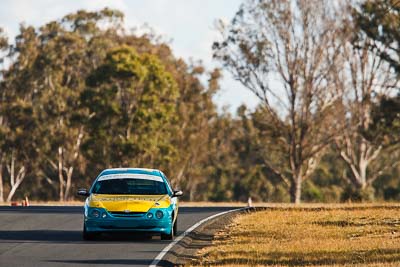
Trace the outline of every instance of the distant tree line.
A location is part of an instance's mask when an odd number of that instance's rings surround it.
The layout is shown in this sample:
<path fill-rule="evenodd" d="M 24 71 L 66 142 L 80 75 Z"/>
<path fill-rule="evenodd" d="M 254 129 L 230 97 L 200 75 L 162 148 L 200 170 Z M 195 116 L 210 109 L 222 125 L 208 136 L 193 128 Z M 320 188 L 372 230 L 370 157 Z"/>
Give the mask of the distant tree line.
<path fill-rule="evenodd" d="M 88 187 L 102 169 L 112 167 L 144 167 L 161 169 L 169 176 L 174 186 L 185 191 L 185 200 L 246 201 L 249 196 L 258 201 L 281 202 L 327 202 L 400 199 L 400 148 L 400 96 L 399 87 L 400 23 L 399 4 L 391 0 L 368 1 L 356 5 L 349 1 L 289 0 L 246 0 L 229 24 L 220 23 L 221 39 L 213 44 L 214 56 L 232 76 L 260 99 L 260 105 L 252 111 L 243 105 L 233 114 L 218 111 L 212 97 L 219 91 L 220 69 L 206 70 L 201 63 L 184 61 L 174 56 L 169 46 L 153 33 L 141 34 L 123 29 L 124 14 L 107 8 L 96 12 L 82 10 L 36 28 L 22 24 L 14 41 L 10 42 L 0 28 L 0 201 L 9 201 L 26 196 L 39 200 L 72 200 L 77 187 Z"/>

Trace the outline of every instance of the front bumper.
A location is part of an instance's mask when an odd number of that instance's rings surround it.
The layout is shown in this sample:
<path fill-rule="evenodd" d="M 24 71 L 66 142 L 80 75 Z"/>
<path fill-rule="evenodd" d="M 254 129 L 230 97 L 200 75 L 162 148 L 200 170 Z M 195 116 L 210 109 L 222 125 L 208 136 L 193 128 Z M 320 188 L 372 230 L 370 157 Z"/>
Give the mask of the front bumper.
<path fill-rule="evenodd" d="M 172 223 L 171 212 L 168 211 L 168 209 L 162 209 L 164 216 L 160 219 L 156 218 L 155 213 L 156 210 L 150 210 L 146 213 L 141 215 L 128 217 L 126 216 L 121 217 L 113 215 L 109 212 L 103 209 L 96 209 L 100 211 L 100 217 L 96 218 L 90 216 L 91 212 L 91 208 L 86 211 L 85 210 L 84 225 L 87 232 L 141 232 L 160 233 L 169 234 L 172 229 Z M 153 215 L 150 219 L 147 215 L 148 213 L 152 213 Z M 106 218 L 101 216 L 106 213 Z"/>

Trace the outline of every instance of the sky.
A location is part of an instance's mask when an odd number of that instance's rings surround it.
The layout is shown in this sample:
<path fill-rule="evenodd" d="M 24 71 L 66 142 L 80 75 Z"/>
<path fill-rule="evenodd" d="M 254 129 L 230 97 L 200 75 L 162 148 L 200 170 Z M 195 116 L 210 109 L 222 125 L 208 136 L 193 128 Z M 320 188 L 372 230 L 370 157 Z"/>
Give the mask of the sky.
<path fill-rule="evenodd" d="M 82 9 L 91 10 L 99 10 L 105 7 L 116 8 L 125 13 L 125 28 L 141 27 L 145 24 L 149 25 L 155 32 L 169 42 L 175 56 L 183 58 L 187 61 L 191 59 L 195 61 L 201 60 L 208 70 L 216 67 L 220 67 L 219 63 L 212 59 L 212 43 L 219 38 L 219 33 L 214 27 L 216 20 L 230 21 L 238 9 L 243 0 L 34 0 L 1 0 L 0 5 L 0 26 L 5 30 L 11 42 L 18 32 L 19 24 L 23 23 L 38 27 L 52 20 L 58 19 L 69 13 Z M 220 111 L 226 105 L 231 113 L 235 114 L 238 106 L 245 104 L 252 109 L 257 105 L 258 101 L 254 95 L 232 78 L 228 72 L 224 72 L 220 91 L 214 99 Z"/>

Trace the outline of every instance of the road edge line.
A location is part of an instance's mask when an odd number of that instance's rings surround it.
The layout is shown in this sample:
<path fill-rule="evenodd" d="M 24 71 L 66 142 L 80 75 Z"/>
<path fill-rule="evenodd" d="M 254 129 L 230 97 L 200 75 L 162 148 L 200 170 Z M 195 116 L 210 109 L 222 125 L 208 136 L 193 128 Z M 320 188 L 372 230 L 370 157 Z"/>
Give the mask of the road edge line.
<path fill-rule="evenodd" d="M 171 248 L 179 242 L 186 236 L 190 233 L 195 229 L 204 223 L 222 215 L 233 212 L 238 211 L 240 211 L 248 209 L 248 207 L 244 207 L 242 208 L 230 210 L 215 214 L 205 218 L 193 225 L 180 235 L 179 236 L 175 238 L 175 240 L 170 243 L 165 247 L 163 249 L 153 260 L 149 266 L 150 267 L 157 267 L 159 263 L 163 258 L 171 249 Z"/>

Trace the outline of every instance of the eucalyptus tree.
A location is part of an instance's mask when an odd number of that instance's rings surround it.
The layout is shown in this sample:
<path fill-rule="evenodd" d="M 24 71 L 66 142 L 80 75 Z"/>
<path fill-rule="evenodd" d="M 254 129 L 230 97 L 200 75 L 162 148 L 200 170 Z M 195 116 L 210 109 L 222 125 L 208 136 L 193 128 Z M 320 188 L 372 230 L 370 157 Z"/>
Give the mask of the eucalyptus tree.
<path fill-rule="evenodd" d="M 365 133 L 366 138 L 371 139 L 378 135 L 379 140 L 382 144 L 387 146 L 389 145 L 400 146 L 400 93 L 395 96 L 385 96 L 380 99 L 379 103 L 374 103 L 371 114 L 372 120 L 371 126 L 368 132 Z"/>
<path fill-rule="evenodd" d="M 398 74 L 400 74 L 400 36 L 399 32 L 400 24 L 400 2 L 397 0 L 366 0 L 361 2 L 361 4 L 353 7 L 353 11 L 356 27 L 357 25 L 357 32 L 369 38 L 370 41 L 367 46 L 372 49 L 376 54 L 389 63 Z"/>
<path fill-rule="evenodd" d="M 194 64 L 188 66 L 183 62 L 179 62 L 179 67 L 172 72 L 180 89 L 180 95 L 177 102 L 178 124 L 173 130 L 174 132 L 172 142 L 179 152 L 174 163 L 170 166 L 172 175 L 171 181 L 174 185 L 179 187 L 187 192 L 190 200 L 202 198 L 199 193 L 202 185 L 206 184 L 212 173 L 215 169 L 209 165 L 209 159 L 212 153 L 210 146 L 212 141 L 213 125 L 217 115 L 216 107 L 212 99 L 219 87 L 218 81 L 220 77 L 220 73 L 218 69 L 206 74 L 203 66 Z M 201 82 L 201 78 L 208 75 L 208 84 L 206 85 Z"/>
<path fill-rule="evenodd" d="M 199 62 L 186 62 L 182 59 L 174 56 L 169 46 L 158 37 L 151 34 L 138 35 L 132 34 L 127 34 L 118 39 L 119 45 L 127 45 L 133 47 L 137 53 L 141 54 L 145 53 L 155 55 L 160 60 L 176 82 L 179 90 L 179 95 L 176 101 L 176 123 L 170 128 L 171 142 L 172 145 L 178 153 L 175 153 L 174 159 L 170 161 L 163 167 L 165 172 L 168 174 L 172 184 L 188 192 L 194 192 L 185 196 L 201 196 L 195 191 L 199 192 L 199 185 L 207 183 L 207 178 L 213 169 L 208 163 L 208 158 L 210 154 L 208 147 L 210 139 L 212 123 L 216 118 L 218 114 L 215 105 L 213 101 L 213 97 L 219 89 L 219 81 L 221 74 L 218 69 L 207 71 L 205 67 Z"/>
<path fill-rule="evenodd" d="M 9 86 L 10 92 L 20 90 L 27 95 L 22 99 L 32 101 L 33 117 L 36 121 L 37 139 L 41 143 L 35 148 L 40 152 L 39 157 L 34 160 L 40 164 L 40 170 L 37 170 L 36 175 L 45 177 L 45 181 L 57 188 L 60 201 L 70 199 L 70 192 L 72 184 L 72 178 L 74 170 L 81 165 L 83 160 L 80 156 L 80 148 L 85 132 L 80 105 L 80 93 L 84 88 L 86 77 L 103 58 L 107 50 L 111 46 L 109 41 L 115 35 L 122 20 L 122 14 L 116 11 L 105 9 L 97 12 L 80 11 L 67 15 L 60 20 L 50 22 L 38 29 L 31 27 L 22 27 L 20 35 L 16 40 L 16 46 L 13 52 L 11 65 L 7 72 L 6 82 Z M 104 22 L 111 28 L 102 29 Z"/>
<path fill-rule="evenodd" d="M 37 89 L 31 79 L 32 78 L 33 60 L 37 54 L 36 46 L 32 45 L 38 42 L 37 35 L 33 27 L 27 27 L 21 24 L 20 33 L 16 38 L 16 45 L 8 47 L 6 42 L 2 42 L 3 47 L 10 50 L 6 56 L 9 61 L 11 66 L 6 69 L 2 70 L 2 78 L 0 82 L 1 97 L 0 116 L 0 149 L 1 197 L 4 198 L 3 183 L 3 178 L 7 177 L 9 181 L 9 186 L 8 195 L 5 201 L 11 201 L 17 190 L 28 175 L 33 173 L 37 162 L 31 160 L 37 156 L 37 147 L 38 141 L 36 134 L 37 125 L 36 115 L 34 111 Z"/>
<path fill-rule="evenodd" d="M 0 202 L 4 202 L 4 194 L 3 171 L 3 165 L 4 159 L 3 146 L 5 139 L 4 130 L 5 132 L 5 122 L 3 114 L 1 111 L 0 116 Z M 6 55 L 9 46 L 8 44 L 8 40 L 2 28 L 0 28 L 0 64 L 3 66 Z M 0 107 L 5 103 L 4 88 L 3 74 L 4 68 L 2 68 L 4 67 L 0 68 Z"/>
<path fill-rule="evenodd" d="M 382 137 L 383 132 L 371 134 L 371 127 L 373 123 L 373 116 L 372 111 L 375 105 L 379 103 L 381 98 L 390 96 L 399 84 L 390 64 L 378 55 L 384 50 L 381 46 L 379 54 L 376 49 L 370 49 L 371 40 L 367 37 L 356 41 L 352 37 L 353 30 L 350 35 L 344 36 L 344 43 L 342 52 L 343 62 L 338 67 L 335 77 L 335 83 L 343 93 L 343 108 L 341 113 L 339 108 L 337 113 L 338 125 L 343 124 L 341 134 L 334 140 L 341 157 L 347 164 L 350 170 L 350 174 L 346 178 L 354 185 L 357 190 L 364 191 L 392 164 L 388 162 L 378 161 L 383 149 L 389 149 L 391 144 L 384 144 Z M 351 21 L 346 24 L 351 26 Z M 356 27 L 350 27 L 352 30 Z"/>
<path fill-rule="evenodd" d="M 73 173 L 82 161 L 80 154 L 80 148 L 84 137 L 85 131 L 80 108 L 80 93 L 84 88 L 86 75 L 99 63 L 101 56 L 96 38 L 104 34 L 104 30 L 100 30 L 100 24 L 105 21 L 109 21 L 113 25 L 120 23 L 121 17 L 120 12 L 105 9 L 98 12 L 91 12 L 81 11 L 67 15 L 59 21 L 53 21 L 40 28 L 40 54 L 35 61 L 38 72 L 37 79 L 39 84 L 44 86 L 41 96 L 42 107 L 40 119 L 43 123 L 43 134 L 48 137 L 48 141 L 43 148 L 45 159 L 43 163 L 43 172 L 50 184 L 54 183 L 54 179 L 47 177 L 57 173 L 59 200 L 69 200 Z M 97 49 L 98 54 L 92 53 L 93 49 Z"/>
<path fill-rule="evenodd" d="M 336 60 L 339 45 L 335 40 L 339 30 L 338 9 L 332 1 L 306 0 L 265 0 L 261 1 L 249 0 L 242 5 L 229 25 L 220 24 L 222 40 L 213 44 L 214 55 L 233 76 L 237 80 L 261 100 L 266 120 L 273 126 L 275 134 L 279 135 L 280 150 L 287 155 L 283 161 L 266 157 L 265 164 L 288 185 L 292 202 L 299 203 L 301 199 L 301 187 L 303 180 L 307 179 L 317 166 L 325 148 L 336 134 L 335 126 L 331 123 L 338 97 L 334 87 L 330 82 L 329 74 Z"/>
<path fill-rule="evenodd" d="M 165 70 L 165 67 L 157 57 L 149 54 L 138 54 L 132 47 L 123 46 L 113 49 L 108 53 L 104 62 L 87 79 L 87 89 L 81 94 L 82 102 L 89 117 L 88 124 L 89 137 L 84 144 L 86 156 L 91 159 L 97 158 L 97 162 L 106 167 L 147 166 L 163 166 L 173 159 L 176 152 L 171 143 L 171 128 L 176 122 L 176 102 L 179 95 L 179 90 L 171 74 Z"/>
<path fill-rule="evenodd" d="M 36 127 L 30 134 L 36 138 L 32 143 L 35 153 L 27 151 L 34 156 L 35 169 L 29 172 L 35 183 L 28 189 L 31 193 L 52 199 L 57 195 L 59 200 L 71 199 L 71 188 L 77 184 L 84 184 L 100 170 L 108 166 L 143 166 L 163 168 L 171 175 L 174 184 L 194 189 L 204 175 L 208 152 L 206 148 L 209 133 L 208 128 L 216 113 L 212 98 L 217 89 L 218 71 L 208 73 L 197 63 L 187 64 L 181 59 L 174 57 L 169 46 L 150 34 L 139 35 L 123 29 L 123 14 L 117 10 L 104 9 L 97 12 L 77 11 L 37 28 L 23 26 L 10 55 L 10 65 L 4 71 L 5 78 L 2 84 L 2 101 L 9 102 L 21 98 L 31 107 L 32 121 Z M 128 59 L 130 67 L 137 67 L 137 80 L 123 76 L 122 72 L 106 73 L 103 78 L 99 73 L 103 68 L 119 68 L 118 61 Z M 2 117 L 1 134 L 14 133 L 9 127 L 9 117 Z M 8 157 L 0 173 L 8 174 L 6 166 L 10 163 Z M 11 107 L 2 104 L 2 115 L 7 114 Z M 18 174 L 20 155 L 16 159 L 14 167 Z M 208 86 L 201 81 L 206 75 L 210 76 Z M 108 121 L 113 129 L 100 128 Z M 10 149 L 9 145 L 3 145 L 6 139 L 1 139 L 2 148 Z M 118 95 L 112 95 L 116 85 Z M 8 150 L 4 154 L 11 155 Z"/>

